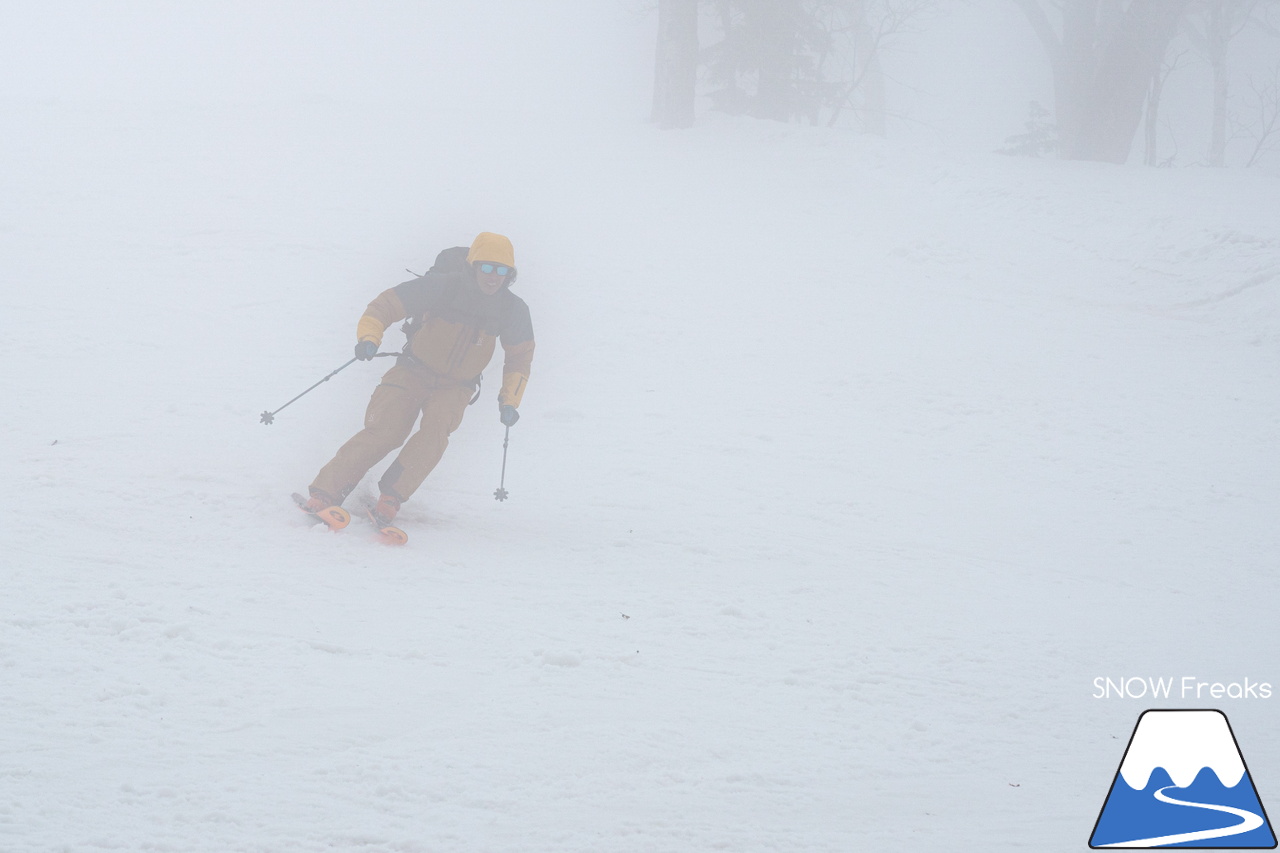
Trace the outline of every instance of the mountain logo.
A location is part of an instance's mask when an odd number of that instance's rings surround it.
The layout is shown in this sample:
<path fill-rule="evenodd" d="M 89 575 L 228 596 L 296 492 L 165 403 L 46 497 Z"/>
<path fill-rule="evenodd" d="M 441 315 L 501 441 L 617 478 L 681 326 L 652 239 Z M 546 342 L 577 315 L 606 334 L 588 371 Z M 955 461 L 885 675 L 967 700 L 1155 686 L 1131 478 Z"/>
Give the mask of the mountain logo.
<path fill-rule="evenodd" d="M 1226 716 L 1219 710 L 1148 710 L 1141 713 L 1090 838 L 1089 848 L 1146 848 L 1171 847 L 1193 848 L 1276 849 L 1277 841 Z"/>

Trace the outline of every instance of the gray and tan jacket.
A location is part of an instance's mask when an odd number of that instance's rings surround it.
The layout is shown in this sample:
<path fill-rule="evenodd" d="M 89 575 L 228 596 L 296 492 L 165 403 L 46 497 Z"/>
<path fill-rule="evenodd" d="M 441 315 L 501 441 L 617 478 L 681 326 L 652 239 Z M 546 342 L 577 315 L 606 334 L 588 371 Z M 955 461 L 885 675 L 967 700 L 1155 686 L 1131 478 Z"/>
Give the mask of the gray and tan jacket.
<path fill-rule="evenodd" d="M 499 404 L 518 407 L 529 377 L 535 343 L 528 305 L 510 290 L 510 280 L 493 296 L 486 296 L 477 288 L 467 258 L 468 247 L 443 250 L 429 273 L 381 292 L 369 305 L 357 324 L 357 339 L 381 344 L 384 331 L 393 323 L 409 318 L 404 361 L 439 378 L 463 384 L 476 384 L 494 354 L 498 341 L 504 349 L 503 380 L 498 397 Z"/>

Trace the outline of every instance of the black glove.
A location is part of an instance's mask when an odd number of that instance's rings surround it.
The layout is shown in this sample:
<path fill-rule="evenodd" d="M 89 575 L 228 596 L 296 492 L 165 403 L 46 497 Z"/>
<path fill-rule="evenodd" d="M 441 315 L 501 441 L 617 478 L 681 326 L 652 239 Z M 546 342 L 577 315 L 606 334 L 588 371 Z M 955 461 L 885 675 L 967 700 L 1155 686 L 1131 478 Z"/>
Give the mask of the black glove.
<path fill-rule="evenodd" d="M 516 408 L 510 405 L 500 405 L 500 420 L 503 425 L 509 427 L 515 425 L 520 416 Z"/>
<path fill-rule="evenodd" d="M 359 360 L 366 361 L 373 359 L 378 350 L 378 344 L 372 341 L 364 340 L 357 343 L 354 350 L 355 358 Z"/>

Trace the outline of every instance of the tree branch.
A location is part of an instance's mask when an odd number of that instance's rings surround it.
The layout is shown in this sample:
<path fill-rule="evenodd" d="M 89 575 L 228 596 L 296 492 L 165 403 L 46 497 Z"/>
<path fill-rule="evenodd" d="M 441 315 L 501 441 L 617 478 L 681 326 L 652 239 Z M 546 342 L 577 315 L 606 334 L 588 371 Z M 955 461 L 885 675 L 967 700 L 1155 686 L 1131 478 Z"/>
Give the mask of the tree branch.
<path fill-rule="evenodd" d="M 1050 58 L 1052 64 L 1056 66 L 1059 62 L 1062 51 L 1062 40 L 1055 31 L 1044 9 L 1037 0 L 1013 0 L 1023 11 L 1036 34 L 1042 42 Z"/>

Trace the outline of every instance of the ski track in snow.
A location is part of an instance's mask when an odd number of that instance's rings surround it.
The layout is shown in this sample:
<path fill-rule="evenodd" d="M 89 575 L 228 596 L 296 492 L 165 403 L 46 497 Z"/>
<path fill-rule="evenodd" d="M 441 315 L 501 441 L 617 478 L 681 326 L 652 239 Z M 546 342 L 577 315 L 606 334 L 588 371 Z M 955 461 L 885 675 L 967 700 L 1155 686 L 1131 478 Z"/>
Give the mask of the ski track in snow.
<path fill-rule="evenodd" d="M 1272 662 L 1257 635 L 1276 598 L 1277 181 L 1217 170 L 1155 171 L 941 153 L 826 131 L 711 118 L 686 135 L 584 123 L 565 147 L 561 128 L 527 120 L 516 155 L 474 126 L 436 133 L 430 159 L 403 113 L 300 105 L 286 111 L 26 105 L 3 120 L 28 169 L 6 175 L 0 393 L 13 404 L 3 428 L 5 605 L 0 617 L 0 848 L 19 850 L 425 850 L 628 851 L 1077 848 L 1084 844 L 1137 705 L 1089 700 L 1094 676 L 1154 672 L 1266 677 Z M 521 421 L 511 434 L 507 503 L 495 503 L 502 437 L 492 404 L 496 367 L 438 471 L 400 516 L 412 540 L 403 550 L 309 526 L 288 499 L 358 426 L 381 366 L 354 365 L 262 426 L 256 419 L 347 359 L 356 317 L 375 294 L 482 228 L 513 235 L 540 343 Z M 1264 780 L 1280 758 L 1262 737 L 1248 755 Z M 1260 723 L 1259 710 L 1242 705 L 1232 718 Z"/>

